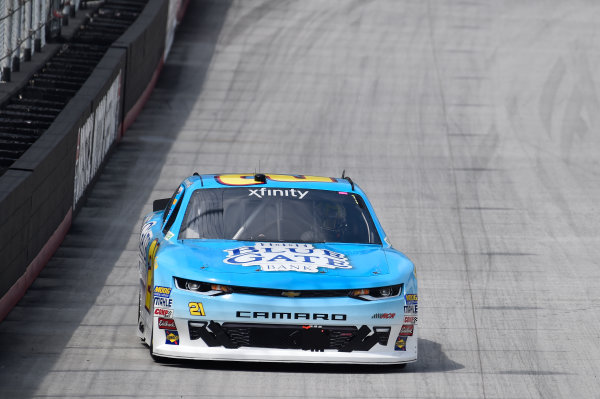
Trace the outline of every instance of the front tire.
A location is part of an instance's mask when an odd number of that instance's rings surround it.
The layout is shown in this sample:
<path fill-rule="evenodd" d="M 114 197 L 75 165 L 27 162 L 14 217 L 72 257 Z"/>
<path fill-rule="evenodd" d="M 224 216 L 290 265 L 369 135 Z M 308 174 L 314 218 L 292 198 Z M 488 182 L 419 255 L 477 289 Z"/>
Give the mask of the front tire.
<path fill-rule="evenodd" d="M 167 362 L 167 358 L 162 357 L 158 355 L 154 354 L 153 349 L 153 335 L 151 332 L 151 337 L 150 342 L 148 346 L 150 355 L 154 362 L 159 363 L 165 363 Z"/>

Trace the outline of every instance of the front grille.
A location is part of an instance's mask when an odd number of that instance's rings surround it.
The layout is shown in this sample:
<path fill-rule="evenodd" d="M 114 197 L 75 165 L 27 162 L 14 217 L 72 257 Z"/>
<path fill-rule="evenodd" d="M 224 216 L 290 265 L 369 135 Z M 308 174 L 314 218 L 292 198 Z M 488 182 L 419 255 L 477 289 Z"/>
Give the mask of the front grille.
<path fill-rule="evenodd" d="M 188 321 L 190 340 L 202 339 L 210 347 L 222 346 L 232 349 L 243 347 L 249 347 L 283 349 L 294 349 L 316 351 L 322 351 L 330 349 L 342 352 L 361 351 L 368 351 L 376 344 L 387 345 L 391 327 L 376 327 L 374 332 L 366 326 L 362 326 L 360 329 L 354 326 L 323 326 L 268 324 L 244 323 L 226 323 L 220 324 L 213 321 L 208 322 Z"/>
<path fill-rule="evenodd" d="M 355 327 L 343 327 L 327 326 L 319 327 L 292 325 L 271 325 L 257 324 L 225 323 L 221 326 L 233 342 L 240 346 L 269 348 L 286 349 L 294 349 L 315 350 L 334 349 L 338 350 L 344 346 L 356 333 L 358 329 Z"/>
<path fill-rule="evenodd" d="M 289 290 L 275 289 L 259 288 L 239 286 L 231 286 L 233 294 L 234 293 L 256 295 L 264 296 L 289 297 L 311 298 L 326 297 L 348 297 L 350 290 L 346 289 L 326 290 Z"/>
<path fill-rule="evenodd" d="M 350 289 L 336 289 L 314 290 L 290 290 L 252 287 L 227 285 L 228 289 L 231 289 L 227 293 L 247 294 L 252 295 L 281 297 L 300 298 L 312 298 L 335 297 L 348 297 L 352 290 Z M 192 282 L 198 285 L 198 289 L 192 290 L 200 293 L 213 291 L 213 284 L 211 283 L 189 280 L 179 277 L 175 277 L 176 288 L 191 290 L 186 285 L 187 283 Z"/>

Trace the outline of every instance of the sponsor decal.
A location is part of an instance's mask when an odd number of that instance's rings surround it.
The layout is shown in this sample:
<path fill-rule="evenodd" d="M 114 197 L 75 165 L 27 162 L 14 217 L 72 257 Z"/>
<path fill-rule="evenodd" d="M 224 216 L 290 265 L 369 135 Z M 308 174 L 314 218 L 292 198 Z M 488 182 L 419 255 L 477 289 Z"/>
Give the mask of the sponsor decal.
<path fill-rule="evenodd" d="M 259 267 L 263 271 L 291 271 L 317 273 L 319 268 L 338 269 L 348 269 L 352 268 L 347 258 L 344 254 L 339 253 L 325 249 L 314 248 L 313 244 L 269 243 L 257 243 L 251 246 L 246 246 L 225 250 L 227 255 L 223 262 L 230 265 L 237 265 Z"/>
<path fill-rule="evenodd" d="M 177 330 L 165 330 L 166 335 L 166 339 L 165 343 L 171 345 L 179 345 L 179 335 Z"/>
<path fill-rule="evenodd" d="M 112 144 L 118 136 L 120 121 L 122 73 L 120 70 L 105 95 L 100 100 L 85 121 L 78 130 L 75 158 L 73 202 L 74 208 L 79 202 L 83 194 L 99 168 Z"/>
<path fill-rule="evenodd" d="M 392 319 L 395 317 L 395 313 L 377 313 L 373 315 L 372 318 L 377 319 Z"/>
<path fill-rule="evenodd" d="M 170 298 L 171 288 L 169 287 L 155 286 L 154 291 L 154 297 L 157 298 L 159 297 L 164 298 Z"/>
<path fill-rule="evenodd" d="M 252 185 L 265 184 L 254 180 L 254 174 L 227 174 L 214 177 L 220 184 L 234 186 Z M 336 180 L 332 178 L 316 176 L 293 175 L 266 174 L 266 179 L 281 182 L 298 182 L 302 183 L 311 182 L 335 182 Z"/>
<path fill-rule="evenodd" d="M 168 308 L 172 307 L 173 299 L 171 298 L 167 298 L 155 297 L 154 300 L 154 306 L 157 307 L 161 307 Z"/>
<path fill-rule="evenodd" d="M 295 189 L 274 189 L 276 188 L 269 189 L 262 187 L 259 189 L 249 189 L 249 196 L 253 196 L 261 199 L 267 196 L 272 197 L 288 197 L 302 199 L 309 193 L 309 189 L 304 191 Z"/>
<path fill-rule="evenodd" d="M 154 313 L 154 315 L 167 318 L 173 318 L 173 310 L 169 309 L 157 308 L 155 308 Z"/>
<path fill-rule="evenodd" d="M 158 239 L 154 239 L 150 245 L 149 245 L 147 262 L 146 263 L 147 268 L 146 285 L 147 286 L 146 291 L 145 306 L 148 311 L 150 310 L 150 305 L 152 298 L 153 274 L 154 269 L 156 268 L 156 264 L 155 260 L 157 251 L 159 247 L 159 243 Z"/>
<path fill-rule="evenodd" d="M 189 302 L 188 307 L 189 305 L 189 310 L 191 315 L 198 316 L 205 316 L 205 312 L 202 303 L 198 302 Z"/>
<path fill-rule="evenodd" d="M 412 314 L 416 315 L 418 312 L 418 307 L 415 303 L 415 305 L 410 305 L 404 306 L 404 313 L 407 314 Z"/>
<path fill-rule="evenodd" d="M 155 221 L 151 221 L 146 223 L 142 227 L 140 235 L 139 249 L 140 257 L 144 263 L 146 260 L 146 256 L 149 245 L 152 238 L 151 228 L 158 223 Z"/>
<path fill-rule="evenodd" d="M 170 230 L 165 236 L 166 241 L 167 240 L 169 240 L 174 236 L 174 232 L 173 234 Z"/>
<path fill-rule="evenodd" d="M 404 319 L 404 323 L 409 324 L 416 324 L 417 322 L 418 317 L 416 316 L 405 316 Z"/>
<path fill-rule="evenodd" d="M 399 335 L 402 336 L 412 336 L 413 334 L 414 329 L 414 325 L 402 325 Z"/>
<path fill-rule="evenodd" d="M 165 212 L 166 212 L 166 216 L 164 219 L 165 221 L 169 220 L 172 214 L 175 209 L 175 206 L 181 197 L 184 190 L 184 186 L 180 185 L 174 195 L 174 198 L 171 204 Z"/>
<path fill-rule="evenodd" d="M 320 320 L 343 321 L 347 320 L 347 314 L 308 313 L 277 312 L 263 312 L 241 311 L 237 311 L 235 316 L 239 318 L 260 319 L 266 319 L 309 320 Z"/>
<path fill-rule="evenodd" d="M 406 295 L 405 296 L 405 304 L 408 305 L 415 305 L 415 307 L 418 303 L 418 298 L 416 294 L 408 294 Z"/>
<path fill-rule="evenodd" d="M 163 318 L 159 317 L 158 321 L 158 325 L 159 329 L 176 329 L 175 321 L 173 319 Z"/>
<path fill-rule="evenodd" d="M 407 338 L 399 335 L 395 343 L 394 350 L 397 351 L 406 351 L 406 348 Z"/>

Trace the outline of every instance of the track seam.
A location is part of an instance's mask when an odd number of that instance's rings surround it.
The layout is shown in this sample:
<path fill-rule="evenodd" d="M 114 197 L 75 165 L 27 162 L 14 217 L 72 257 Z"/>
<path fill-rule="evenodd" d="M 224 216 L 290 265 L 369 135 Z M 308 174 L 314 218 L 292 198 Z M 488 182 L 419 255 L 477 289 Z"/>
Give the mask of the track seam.
<path fill-rule="evenodd" d="M 444 121 L 444 128 L 452 169 L 451 175 L 455 193 L 455 198 L 457 214 L 459 222 L 459 228 L 462 247 L 462 255 L 465 266 L 465 270 L 471 305 L 471 310 L 474 326 L 474 331 L 476 339 L 481 384 L 482 388 L 482 398 L 487 399 L 483 372 L 480 341 L 478 333 L 478 327 L 475 315 L 473 295 L 469 270 L 469 263 L 466 252 L 465 238 L 457 183 L 454 160 L 454 154 L 449 137 L 449 123 L 446 102 L 446 98 L 443 87 L 441 77 L 437 55 L 436 43 L 433 32 L 431 1 L 427 0 L 427 13 L 429 37 L 431 42 L 433 64 L 437 82 L 438 89 L 441 100 L 441 104 Z"/>

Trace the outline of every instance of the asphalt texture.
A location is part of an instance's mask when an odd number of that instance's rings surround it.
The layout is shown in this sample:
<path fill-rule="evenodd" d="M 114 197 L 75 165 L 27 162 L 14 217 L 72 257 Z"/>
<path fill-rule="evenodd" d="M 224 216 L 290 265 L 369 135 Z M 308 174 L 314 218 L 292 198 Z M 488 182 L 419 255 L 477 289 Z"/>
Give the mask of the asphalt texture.
<path fill-rule="evenodd" d="M 322 1 L 193 1 L 189 7 L 157 86 L 145 108 L 113 154 L 62 246 L 18 305 L 0 325 L 0 398 L 76 398 L 238 398 L 591 398 L 599 396 L 600 350 L 600 134 L 600 3 L 588 1 L 462 1 L 458 0 Z M 367 192 L 392 242 L 417 264 L 419 280 L 419 361 L 402 370 L 394 367 L 291 365 L 224 362 L 190 362 L 154 363 L 135 334 L 138 299 L 137 252 L 139 226 L 153 199 L 168 197 L 182 179 L 192 173 L 260 171 L 340 176 L 343 169 Z"/>

